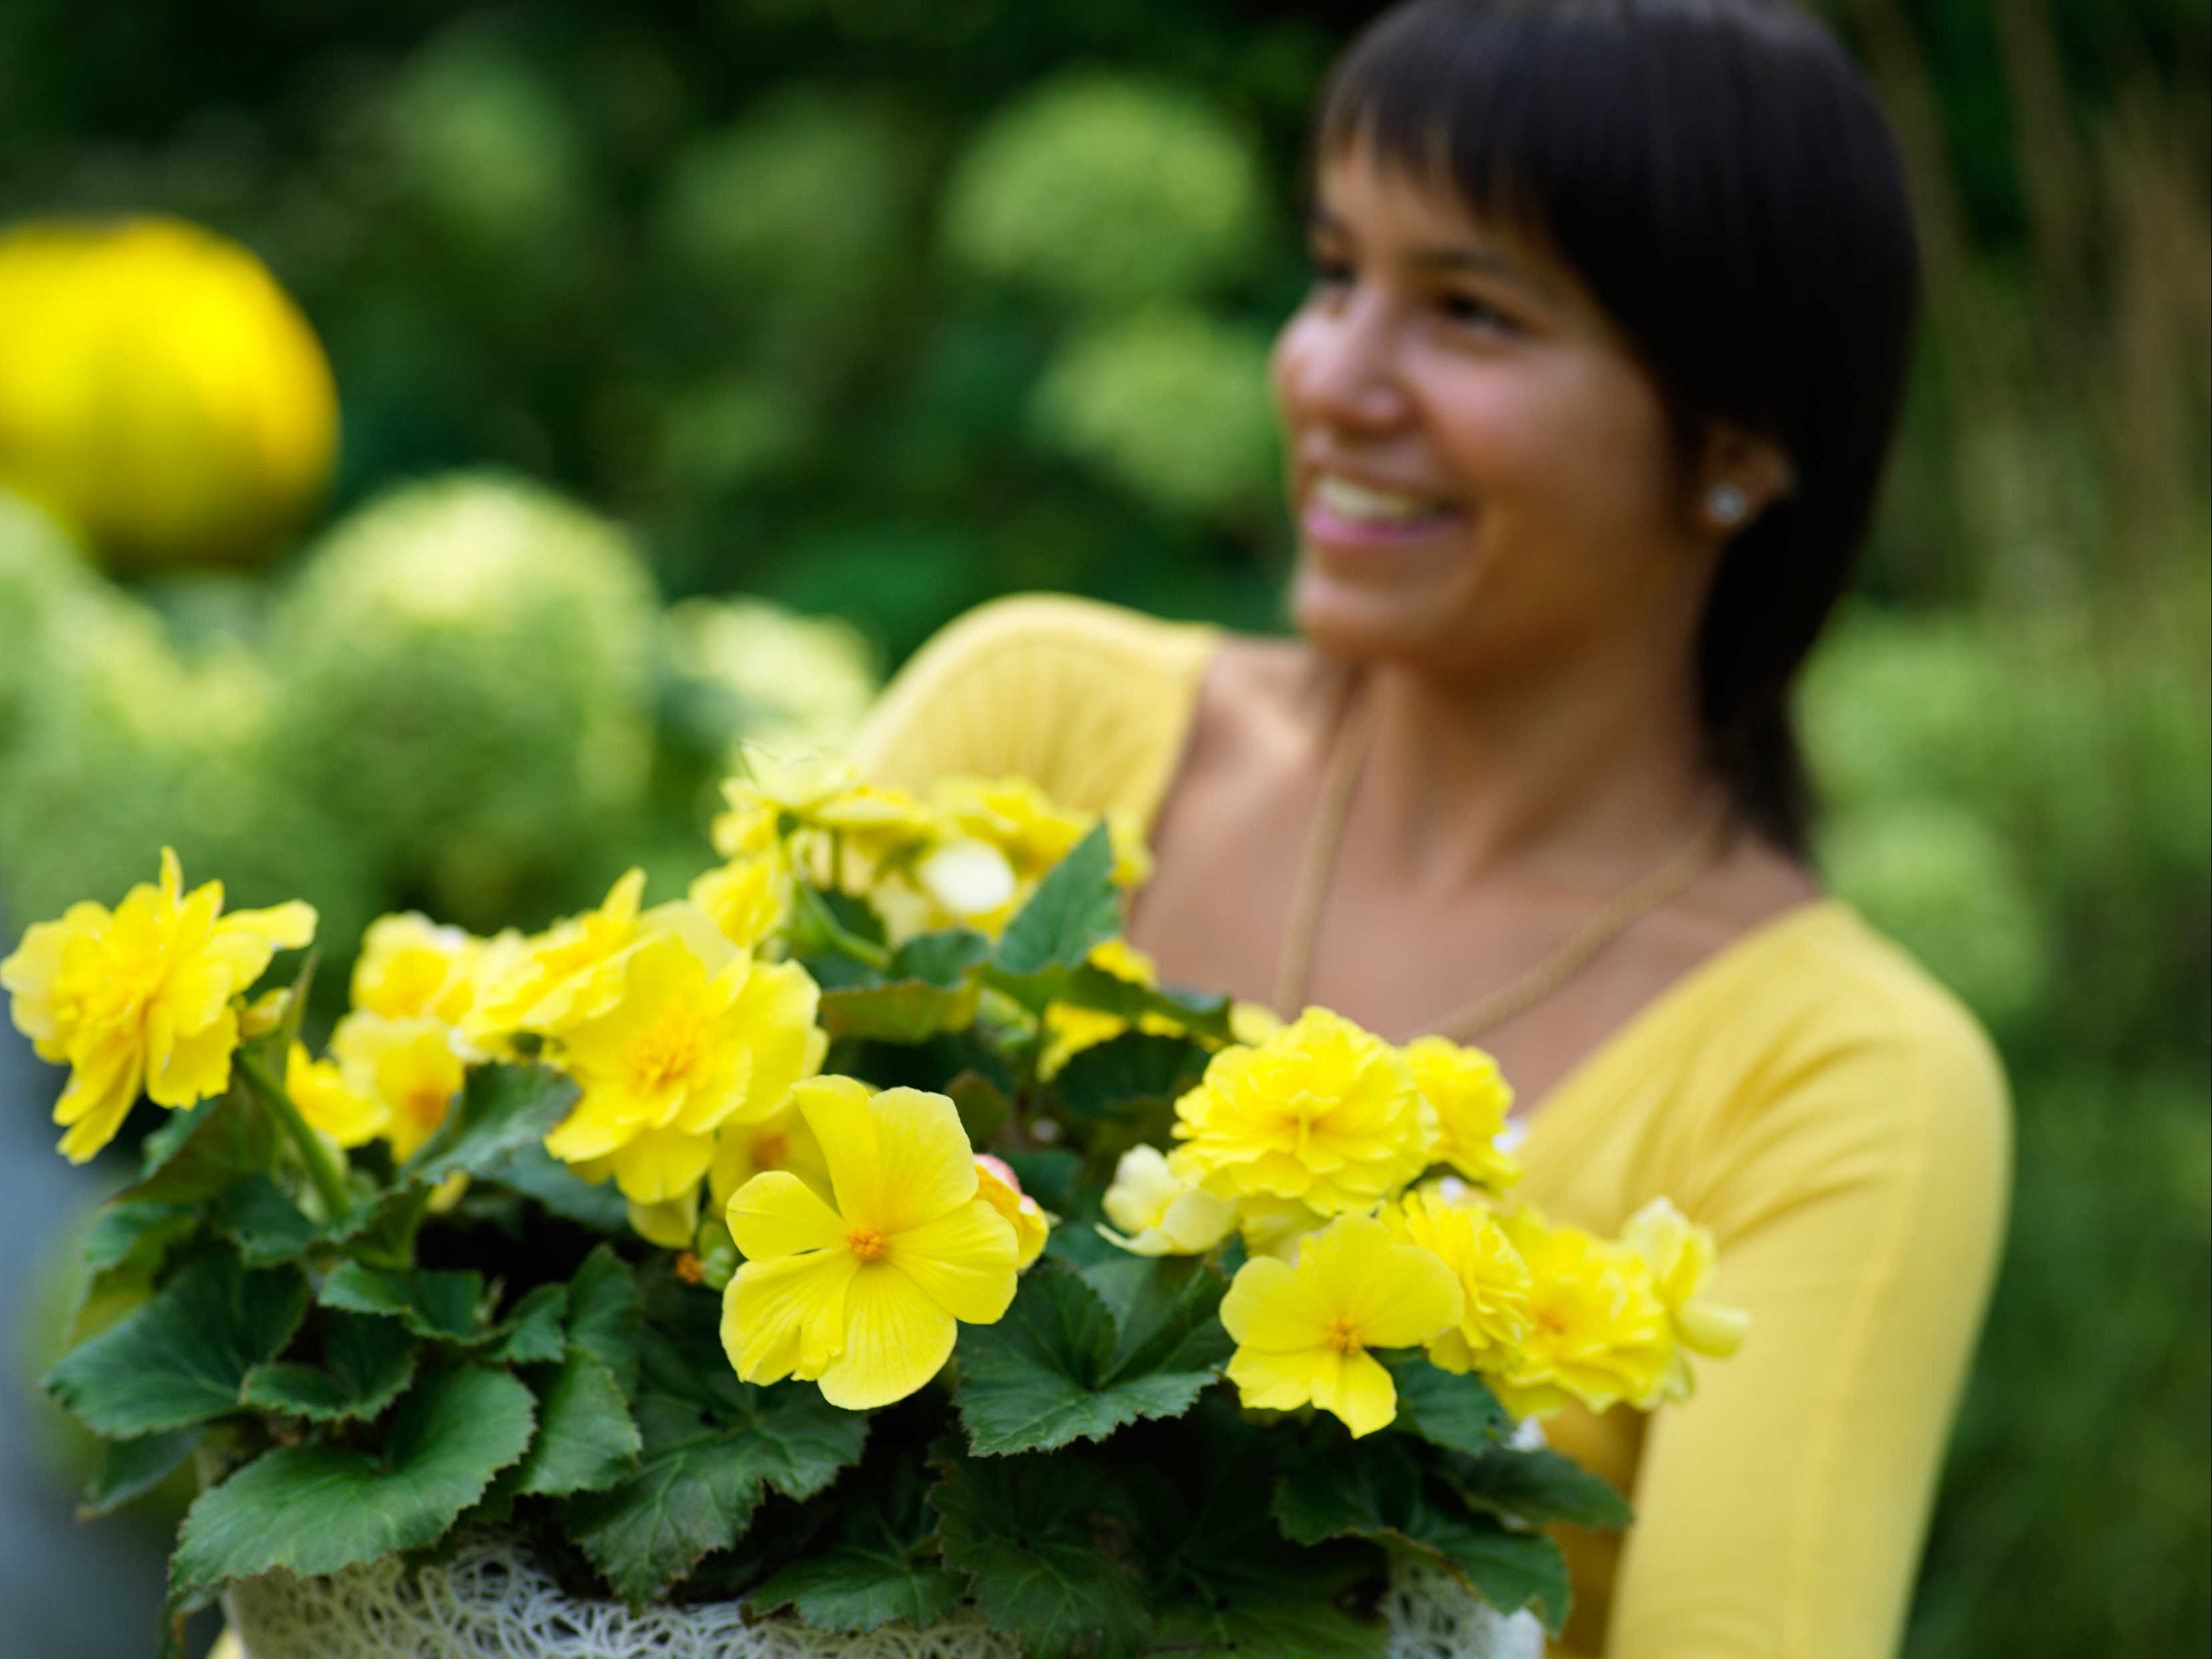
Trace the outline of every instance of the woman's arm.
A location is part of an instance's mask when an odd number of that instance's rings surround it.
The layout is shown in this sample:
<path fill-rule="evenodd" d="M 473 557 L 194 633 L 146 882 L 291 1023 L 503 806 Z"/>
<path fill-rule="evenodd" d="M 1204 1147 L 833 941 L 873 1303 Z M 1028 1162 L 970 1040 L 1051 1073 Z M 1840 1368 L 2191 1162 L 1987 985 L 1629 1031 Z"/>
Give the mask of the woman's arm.
<path fill-rule="evenodd" d="M 1606 1651 L 1607 1659 L 1881 1659 L 1895 1650 L 1952 1418 L 1986 1300 L 2002 1232 L 2008 1172 L 2008 1126 L 2003 1079 L 1978 1030 L 1934 992 L 1895 999 L 1878 1037 L 1847 1042 L 1776 1067 L 1753 1099 L 1732 1103 L 1706 1126 L 1712 1140 L 1684 1206 L 1717 1231 L 1722 1255 L 1717 1299 L 1752 1311 L 1751 1333 L 1736 1357 L 1702 1367 L 1697 1397 L 1657 1415 L 1644 1448 Z"/>

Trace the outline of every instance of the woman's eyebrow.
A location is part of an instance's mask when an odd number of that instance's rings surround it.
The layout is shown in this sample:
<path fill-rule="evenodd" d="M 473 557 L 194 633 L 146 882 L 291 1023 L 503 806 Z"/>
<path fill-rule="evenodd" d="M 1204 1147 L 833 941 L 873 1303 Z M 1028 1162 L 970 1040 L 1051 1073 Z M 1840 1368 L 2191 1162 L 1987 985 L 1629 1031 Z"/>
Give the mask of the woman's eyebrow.
<path fill-rule="evenodd" d="M 1438 244 L 1415 247 L 1406 256 L 1407 264 L 1425 269 L 1450 273 L 1483 275 L 1511 283 L 1539 298 L 1553 299 L 1553 287 L 1536 274 L 1501 251 L 1478 242 Z M 1325 209 L 1317 206 L 1308 210 L 1307 220 L 1309 233 L 1356 242 L 1347 226 Z"/>

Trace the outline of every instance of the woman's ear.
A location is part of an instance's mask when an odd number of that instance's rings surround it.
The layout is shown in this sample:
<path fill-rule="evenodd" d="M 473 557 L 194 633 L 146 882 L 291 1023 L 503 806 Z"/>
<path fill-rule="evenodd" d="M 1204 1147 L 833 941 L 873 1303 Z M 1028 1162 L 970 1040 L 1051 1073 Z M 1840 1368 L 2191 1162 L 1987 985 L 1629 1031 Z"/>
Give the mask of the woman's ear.
<path fill-rule="evenodd" d="M 1708 430 L 1693 507 L 1698 520 L 1708 531 L 1726 538 L 1756 520 L 1773 502 L 1793 493 L 1796 482 L 1796 468 L 1787 452 L 1778 441 L 1729 422 L 1714 422 Z"/>

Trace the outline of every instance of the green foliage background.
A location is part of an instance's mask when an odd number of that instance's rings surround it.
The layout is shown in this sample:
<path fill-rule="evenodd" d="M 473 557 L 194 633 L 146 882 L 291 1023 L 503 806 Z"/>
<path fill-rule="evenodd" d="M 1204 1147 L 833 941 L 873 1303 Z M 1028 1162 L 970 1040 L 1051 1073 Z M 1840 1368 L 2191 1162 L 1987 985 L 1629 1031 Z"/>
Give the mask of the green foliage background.
<path fill-rule="evenodd" d="M 526 649 L 480 687 L 376 606 L 376 574 L 292 554 L 268 585 L 179 578 L 122 607 L 27 527 L 0 517 L 0 872 L 21 915 L 56 889 L 139 865 L 173 831 L 252 901 L 256 885 L 315 894 L 339 938 L 384 903 L 490 891 L 479 927 L 588 898 L 640 844 L 680 867 L 705 770 L 684 700 L 650 672 L 648 584 L 617 567 L 641 556 L 662 598 L 744 592 L 856 620 L 890 664 L 967 605 L 1012 588 L 1060 588 L 1244 627 L 1274 628 L 1286 537 L 1260 363 L 1302 285 L 1294 190 L 1307 104 L 1334 49 L 1369 9 L 1211 0 L 550 0 L 469 11 L 416 0 L 112 4 L 19 0 L 0 11 L 0 220 L 48 211 L 171 211 L 244 240 L 301 300 L 333 356 L 346 425 L 332 522 L 400 482 L 485 466 L 536 480 L 620 523 L 621 532 L 524 492 L 546 628 L 578 642 L 552 670 Z M 2212 1265 L 2212 975 L 2203 922 L 2212 885 L 2206 415 L 2212 384 L 2212 246 L 2205 210 L 2212 19 L 2202 0 L 1824 0 L 1893 112 L 1920 194 L 1932 301 L 1911 406 L 1860 597 L 1806 687 L 1807 726 L 1835 807 L 1821 846 L 1832 878 L 1969 999 L 2002 1042 L 2020 1102 L 2019 1189 L 2004 1276 L 1948 1471 L 1906 1650 L 1933 1659 L 2202 1651 L 2209 1639 Z M 429 868 L 380 795 L 343 814 L 314 791 L 261 799 L 255 762 L 310 728 L 331 791 L 348 784 L 349 712 L 404 692 L 469 743 L 437 763 L 514 763 L 480 802 L 497 868 Z M 366 668 L 301 647 L 286 617 L 318 585 L 346 593 L 390 650 Z M 622 717 L 559 767 L 526 763 L 575 696 Z M 316 694 L 272 728 L 265 680 L 293 659 Z M 213 797 L 147 783 L 164 765 L 224 780 Z M 604 813 L 579 812 L 576 768 L 603 781 Z M 82 827 L 74 865 L 48 857 L 62 819 Z M 421 813 L 450 804 L 434 774 L 415 777 Z M 481 722 L 435 712 L 477 697 Z M 221 763 L 179 763 L 187 736 Z"/>

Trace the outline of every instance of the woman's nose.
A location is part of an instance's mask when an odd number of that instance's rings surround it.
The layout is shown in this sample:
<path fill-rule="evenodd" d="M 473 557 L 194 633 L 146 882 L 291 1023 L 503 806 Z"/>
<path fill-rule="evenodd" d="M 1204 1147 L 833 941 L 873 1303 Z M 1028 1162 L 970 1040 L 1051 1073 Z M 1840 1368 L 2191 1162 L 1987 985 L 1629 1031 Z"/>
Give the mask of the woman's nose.
<path fill-rule="evenodd" d="M 1284 386 L 1293 416 L 1362 429 L 1386 429 L 1403 423 L 1413 410 L 1401 375 L 1395 331 L 1385 309 L 1354 296 L 1336 310 L 1296 319 L 1285 343 Z"/>

